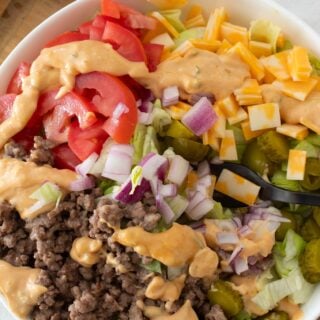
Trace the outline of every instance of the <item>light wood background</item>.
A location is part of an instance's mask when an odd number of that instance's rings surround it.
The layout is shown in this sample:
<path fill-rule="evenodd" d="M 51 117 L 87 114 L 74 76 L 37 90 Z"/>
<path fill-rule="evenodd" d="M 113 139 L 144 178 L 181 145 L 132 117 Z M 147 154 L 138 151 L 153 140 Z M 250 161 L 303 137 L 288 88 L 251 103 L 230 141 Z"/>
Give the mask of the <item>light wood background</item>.
<path fill-rule="evenodd" d="M 24 36 L 28 33 L 41 22 L 56 11 L 72 2 L 74 0 L 0 0 L 0 65 L 6 57 Z"/>

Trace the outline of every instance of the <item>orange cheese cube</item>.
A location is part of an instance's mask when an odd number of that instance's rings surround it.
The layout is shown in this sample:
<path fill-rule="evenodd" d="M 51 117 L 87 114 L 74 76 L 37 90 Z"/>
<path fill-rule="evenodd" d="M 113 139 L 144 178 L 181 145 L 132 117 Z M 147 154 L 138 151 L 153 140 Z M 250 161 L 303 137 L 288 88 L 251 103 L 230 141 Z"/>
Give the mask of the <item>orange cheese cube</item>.
<path fill-rule="evenodd" d="M 238 157 L 237 152 L 235 139 L 233 130 L 226 130 L 225 133 L 225 137 L 223 138 L 222 139 L 219 154 L 219 158 L 222 160 L 227 160 L 231 161 L 238 160 Z"/>
<path fill-rule="evenodd" d="M 234 92 L 236 99 L 240 105 L 254 105 L 263 103 L 262 91 L 256 79 L 247 79 L 244 83 L 240 88 L 235 90 Z"/>
<path fill-rule="evenodd" d="M 227 117 L 229 118 L 227 119 L 229 124 L 232 125 L 239 123 L 247 119 L 248 119 L 248 115 L 246 111 L 242 108 L 240 107 L 235 115 L 231 117 Z"/>
<path fill-rule="evenodd" d="M 226 11 L 224 7 L 222 7 L 214 10 L 210 15 L 206 28 L 205 32 L 204 39 L 209 41 L 218 40 L 220 39 L 221 29 L 221 24 L 227 20 L 227 15 Z"/>
<path fill-rule="evenodd" d="M 311 78 L 310 77 L 307 81 L 303 81 L 297 82 L 291 80 L 281 81 L 276 80 L 271 84 L 273 85 L 280 90 L 285 94 L 290 97 L 294 98 L 301 101 L 304 101 L 311 91 L 314 89 L 318 82 L 318 80 Z"/>
<path fill-rule="evenodd" d="M 201 39 L 193 39 L 195 40 L 191 40 L 192 45 L 197 48 L 204 50 L 212 51 L 214 52 L 221 46 L 221 42 L 217 40 L 213 41 L 209 41 Z"/>
<path fill-rule="evenodd" d="M 230 170 L 224 169 L 220 175 L 215 186 L 215 190 L 227 195 L 239 201 L 248 205 L 253 205 L 257 198 L 260 190 L 259 186 L 232 172 Z"/>
<path fill-rule="evenodd" d="M 177 104 L 166 108 L 166 111 L 170 114 L 171 118 L 175 119 L 176 120 L 181 120 L 184 115 L 191 109 L 191 105 L 188 104 L 183 102 L 178 102 Z"/>
<path fill-rule="evenodd" d="M 288 165 L 287 170 L 287 179 L 290 180 L 303 180 L 305 171 L 307 156 L 307 152 L 302 150 L 297 150 L 293 149 L 289 151 Z"/>
<path fill-rule="evenodd" d="M 319 117 L 315 117 L 314 118 L 313 113 L 310 113 L 306 115 L 301 117 L 299 122 L 311 130 L 315 132 L 320 135 L 320 119 Z"/>
<path fill-rule="evenodd" d="M 264 68 L 262 64 L 254 55 L 243 43 L 239 42 L 233 47 L 230 50 L 234 51 L 239 54 L 242 59 L 245 63 L 247 63 L 250 68 L 250 69 L 252 76 L 258 80 L 261 80 L 264 76 Z"/>
<path fill-rule="evenodd" d="M 282 125 L 276 128 L 276 131 L 281 134 L 285 135 L 298 140 L 303 140 L 308 134 L 308 130 L 305 126 L 299 125 L 286 124 L 282 124 Z"/>
<path fill-rule="evenodd" d="M 226 39 L 228 41 L 232 44 L 237 44 L 235 43 L 241 42 L 247 46 L 248 44 L 248 32 L 247 28 L 239 26 L 227 22 L 223 22 L 221 26 L 221 37 L 222 39 Z"/>
<path fill-rule="evenodd" d="M 246 141 L 248 141 L 259 136 L 263 134 L 266 130 L 259 130 L 253 131 L 251 130 L 249 121 L 245 121 L 241 123 L 241 126 L 244 137 Z"/>
<path fill-rule="evenodd" d="M 270 43 L 268 43 L 257 41 L 249 41 L 249 48 L 250 50 L 257 58 L 270 56 L 272 53 L 272 47 Z"/>
<path fill-rule="evenodd" d="M 202 27 L 206 25 L 206 22 L 202 14 L 201 14 L 197 16 L 187 20 L 184 23 L 185 27 L 188 29 L 196 27 Z"/>
<path fill-rule="evenodd" d="M 232 95 L 230 95 L 230 96 L 218 102 L 219 107 L 220 109 L 224 114 L 227 118 L 230 117 L 234 116 L 236 115 L 239 108 L 239 106 L 235 99 L 236 98 Z"/>
<path fill-rule="evenodd" d="M 193 4 L 187 13 L 186 16 L 186 20 L 188 20 L 198 16 L 199 14 L 200 16 L 203 12 L 203 10 L 202 6 L 201 6 L 197 4 L 194 5 Z"/>
<path fill-rule="evenodd" d="M 232 46 L 230 42 L 225 39 L 221 42 L 221 44 L 219 48 L 216 53 L 220 55 L 227 53 Z"/>
<path fill-rule="evenodd" d="M 193 44 L 188 40 L 187 40 L 184 42 L 174 50 L 171 53 L 167 58 L 168 59 L 175 59 L 176 57 L 183 56 L 187 53 L 186 52 L 192 48 L 194 48 Z"/>
<path fill-rule="evenodd" d="M 261 62 L 266 69 L 267 70 L 278 79 L 281 80 L 286 80 L 290 79 L 290 74 L 288 64 L 287 62 L 289 51 L 282 51 L 284 52 L 277 53 L 273 55 L 266 57 L 260 59 Z"/>
<path fill-rule="evenodd" d="M 291 76 L 294 81 L 304 81 L 308 80 L 310 76 L 312 71 L 312 67 L 310 63 L 307 49 L 298 46 L 294 46 L 294 48 L 289 52 L 288 59 L 288 63 L 290 71 Z"/>
<path fill-rule="evenodd" d="M 218 106 L 219 105 L 216 105 L 213 107 L 218 117 L 217 121 L 215 123 L 212 128 L 212 130 L 215 134 L 217 138 L 222 138 L 225 136 L 226 126 L 226 118 L 223 113 Z"/>
<path fill-rule="evenodd" d="M 214 150 L 218 152 L 220 148 L 221 139 L 219 138 L 217 138 L 215 131 L 211 128 L 202 135 L 202 140 L 204 145 L 210 145 L 210 147 Z"/>
<path fill-rule="evenodd" d="M 273 128 L 277 127 L 281 125 L 281 122 L 279 106 L 277 103 L 265 103 L 267 104 L 262 104 L 248 107 L 249 119 L 250 125 L 250 129 L 253 131 L 266 129 Z"/>

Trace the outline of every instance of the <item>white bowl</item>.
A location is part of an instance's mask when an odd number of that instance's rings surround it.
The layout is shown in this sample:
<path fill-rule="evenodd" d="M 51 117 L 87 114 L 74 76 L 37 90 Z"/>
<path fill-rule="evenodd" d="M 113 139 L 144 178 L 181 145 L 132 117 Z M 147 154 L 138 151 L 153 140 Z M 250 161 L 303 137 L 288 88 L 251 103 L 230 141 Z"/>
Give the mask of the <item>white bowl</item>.
<path fill-rule="evenodd" d="M 32 61 L 38 54 L 47 41 L 57 35 L 65 31 L 71 30 L 94 15 L 99 7 L 100 0 L 78 0 L 65 7 L 42 23 L 27 36 L 21 42 L 10 54 L 0 67 L 0 94 L 5 92 L 7 85 L 19 62 L 24 61 Z M 251 20 L 261 18 L 265 18 L 269 19 L 281 27 L 285 34 L 295 43 L 306 47 L 313 51 L 316 55 L 320 56 L 320 36 L 309 26 L 293 14 L 271 0 L 190 0 L 189 3 L 197 3 L 203 6 L 208 12 L 218 6 L 225 6 L 230 16 L 230 20 L 241 25 L 248 25 Z M 303 306 L 304 314 L 304 320 L 316 320 L 320 315 L 320 285 L 315 291 L 310 300 Z M 149 10 L 145 0 L 123 0 L 119 2 L 125 3 L 139 10 Z M 13 320 L 17 319 L 7 311 L 3 299 L 0 303 L 0 312 L 1 320 Z"/>

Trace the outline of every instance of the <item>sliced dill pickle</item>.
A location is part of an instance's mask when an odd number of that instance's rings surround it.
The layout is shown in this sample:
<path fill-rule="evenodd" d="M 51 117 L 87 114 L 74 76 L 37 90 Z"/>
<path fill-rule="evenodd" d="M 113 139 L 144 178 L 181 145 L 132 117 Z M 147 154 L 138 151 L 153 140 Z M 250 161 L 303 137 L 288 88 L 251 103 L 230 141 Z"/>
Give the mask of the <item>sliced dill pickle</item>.
<path fill-rule="evenodd" d="M 281 224 L 277 230 L 275 236 L 277 241 L 283 241 L 288 230 L 291 229 L 295 231 L 297 230 L 297 221 L 295 216 L 296 216 L 295 214 L 285 211 L 281 211 L 283 217 L 284 217 L 290 220 L 290 222 L 285 222 L 281 223 Z"/>
<path fill-rule="evenodd" d="M 290 319 L 288 314 L 286 312 L 282 311 L 272 311 L 266 315 L 258 318 L 258 320 L 288 320 Z"/>
<path fill-rule="evenodd" d="M 306 246 L 304 252 L 300 255 L 299 262 L 302 273 L 304 277 L 308 282 L 312 283 L 316 283 L 320 282 L 320 239 L 315 239 L 317 240 L 312 240 L 306 244 Z"/>
<path fill-rule="evenodd" d="M 166 137 L 165 140 L 167 147 L 171 147 L 173 148 L 175 153 L 180 155 L 187 160 L 191 162 L 197 162 L 201 161 L 205 158 L 209 151 L 210 146 L 191 140 L 182 138 L 178 138 Z"/>
<path fill-rule="evenodd" d="M 166 137 L 167 136 L 175 138 L 195 139 L 197 138 L 192 131 L 179 121 L 177 120 L 172 120 L 172 121 L 166 133 Z"/>
<path fill-rule="evenodd" d="M 265 154 L 258 146 L 257 141 L 254 141 L 247 145 L 247 146 L 242 157 L 242 158 L 241 162 L 249 168 L 254 171 L 261 175 L 263 175 L 268 165 L 268 160 Z"/>
<path fill-rule="evenodd" d="M 314 207 L 313 209 L 312 216 L 313 214 L 313 218 L 319 227 L 320 227 L 320 207 Z"/>
<path fill-rule="evenodd" d="M 289 142 L 287 138 L 273 130 L 270 131 L 268 131 L 257 138 L 257 142 L 259 147 L 264 153 L 267 158 L 271 161 L 275 163 L 282 163 L 280 162 L 288 159 L 289 149 Z"/>
<path fill-rule="evenodd" d="M 320 160 L 313 158 L 308 158 L 307 160 L 305 172 L 304 180 L 301 181 L 300 184 L 303 188 L 309 191 L 315 191 L 319 189 L 320 189 Z"/>
<path fill-rule="evenodd" d="M 223 309 L 227 316 L 234 316 L 238 314 L 243 308 L 243 302 L 240 294 L 232 288 L 230 284 L 221 280 L 217 280 L 208 292 L 208 299 L 212 305 L 217 304 Z"/>
<path fill-rule="evenodd" d="M 320 176 L 320 160 L 318 159 L 312 158 L 308 158 L 306 163 L 306 167 L 305 172 L 313 176 Z"/>
<path fill-rule="evenodd" d="M 304 240 L 308 242 L 309 241 L 316 239 L 320 239 L 320 228 L 316 222 L 312 217 L 309 217 L 306 221 L 302 226 L 300 232 L 300 233 Z"/>

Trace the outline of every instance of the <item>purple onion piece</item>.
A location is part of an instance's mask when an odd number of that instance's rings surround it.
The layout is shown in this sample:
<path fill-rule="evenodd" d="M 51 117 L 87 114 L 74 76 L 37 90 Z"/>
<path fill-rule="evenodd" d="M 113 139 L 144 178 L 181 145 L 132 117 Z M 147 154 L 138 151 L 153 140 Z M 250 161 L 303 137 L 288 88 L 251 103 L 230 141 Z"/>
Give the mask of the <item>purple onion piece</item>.
<path fill-rule="evenodd" d="M 189 98 L 188 100 L 190 104 L 194 105 L 195 104 L 202 98 L 205 97 L 212 103 L 210 104 L 214 104 L 216 100 L 214 95 L 210 93 L 199 93 L 197 94 L 192 94 Z"/>
<path fill-rule="evenodd" d="M 133 194 L 130 194 L 132 188 L 132 184 L 131 179 L 130 181 L 129 178 L 127 182 L 123 184 L 120 191 L 116 194 L 114 198 L 119 201 L 125 204 L 131 204 L 142 200 L 144 196 L 145 193 L 150 190 L 150 184 L 147 180 L 143 178 L 141 181 L 140 185 L 137 186 Z"/>

